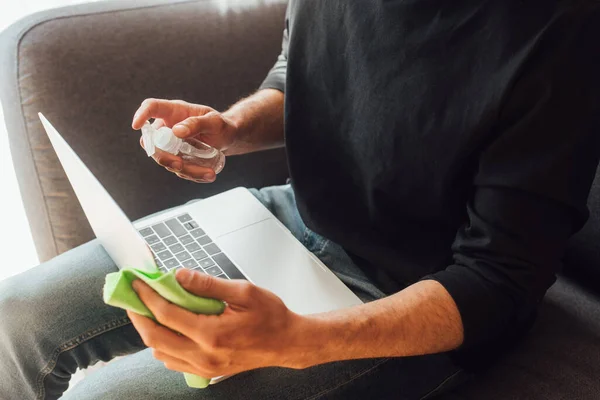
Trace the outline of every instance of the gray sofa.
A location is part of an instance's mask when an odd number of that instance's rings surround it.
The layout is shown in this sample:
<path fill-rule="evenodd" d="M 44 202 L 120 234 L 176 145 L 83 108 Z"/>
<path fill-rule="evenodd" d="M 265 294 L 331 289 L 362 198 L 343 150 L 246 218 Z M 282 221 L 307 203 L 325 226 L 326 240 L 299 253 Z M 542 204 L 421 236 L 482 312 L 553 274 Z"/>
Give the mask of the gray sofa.
<path fill-rule="evenodd" d="M 241 185 L 252 187 L 283 183 L 287 176 L 285 153 L 279 150 L 228 159 L 227 167 L 214 185 L 199 185 L 177 179 L 148 160 L 138 146 L 138 136 L 130 128 L 131 115 L 145 97 L 179 98 L 223 109 L 258 86 L 279 52 L 286 1 L 263 0 L 209 1 L 124 0 L 94 3 L 38 13 L 16 23 L 0 35 L 0 95 L 7 124 L 12 155 L 38 254 L 43 261 L 91 239 L 93 234 L 36 116 L 40 110 L 50 119 L 110 192 L 131 219 Z M 539 318 L 531 333 L 516 350 L 503 357 L 496 366 L 480 374 L 477 380 L 447 398 L 460 399 L 600 399 L 600 200 L 600 178 L 596 180 L 590 199 L 591 219 L 583 230 L 572 240 L 566 260 L 565 273 L 552 288 L 540 308 Z"/>

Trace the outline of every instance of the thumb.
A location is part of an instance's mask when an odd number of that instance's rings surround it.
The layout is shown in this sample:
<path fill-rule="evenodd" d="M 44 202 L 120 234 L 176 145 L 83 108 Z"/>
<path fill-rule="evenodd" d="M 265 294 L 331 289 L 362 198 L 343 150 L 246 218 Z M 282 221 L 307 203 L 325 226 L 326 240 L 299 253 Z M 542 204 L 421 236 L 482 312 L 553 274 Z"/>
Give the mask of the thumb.
<path fill-rule="evenodd" d="M 210 112 L 205 115 L 190 117 L 174 125 L 172 130 L 175 135 L 180 138 L 188 138 L 202 134 L 206 135 L 217 134 L 221 133 L 225 128 L 226 123 L 218 112 Z"/>
<path fill-rule="evenodd" d="M 199 296 L 221 300 L 231 304 L 241 304 L 245 303 L 244 298 L 245 286 L 252 285 L 245 281 L 239 281 L 216 278 L 202 272 L 190 270 L 182 268 L 177 271 L 176 276 L 177 280 L 186 291 Z"/>

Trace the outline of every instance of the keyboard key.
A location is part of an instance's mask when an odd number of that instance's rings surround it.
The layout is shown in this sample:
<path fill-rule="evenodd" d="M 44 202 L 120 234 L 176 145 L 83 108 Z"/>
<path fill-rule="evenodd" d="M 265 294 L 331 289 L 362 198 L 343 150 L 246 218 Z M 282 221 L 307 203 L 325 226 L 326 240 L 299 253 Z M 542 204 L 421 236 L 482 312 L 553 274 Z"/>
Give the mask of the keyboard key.
<path fill-rule="evenodd" d="M 155 262 L 157 266 L 158 267 L 160 267 L 158 268 L 162 267 L 162 264 L 160 260 L 156 259 L 155 258 Z"/>
<path fill-rule="evenodd" d="M 210 237 L 206 236 L 203 236 L 199 238 L 198 237 L 197 242 L 202 245 L 206 245 L 212 242 L 212 239 Z"/>
<path fill-rule="evenodd" d="M 200 265 L 205 269 L 210 267 L 214 265 L 216 265 L 215 264 L 212 259 L 208 258 L 207 258 L 200 261 L 199 262 Z"/>
<path fill-rule="evenodd" d="M 183 261 L 187 260 L 191 258 L 191 256 L 189 253 L 185 252 L 182 252 L 175 255 L 175 256 L 179 261 Z"/>
<path fill-rule="evenodd" d="M 190 259 L 183 262 L 182 263 L 183 267 L 191 269 L 197 267 L 198 265 L 198 264 L 194 259 Z"/>
<path fill-rule="evenodd" d="M 207 257 L 208 257 L 207 253 L 201 250 L 202 251 L 199 251 L 192 253 L 192 256 L 197 260 L 201 260 Z"/>
<path fill-rule="evenodd" d="M 152 246 L 151 245 L 152 250 L 156 253 L 160 252 L 166 249 L 166 246 L 162 243 L 158 243 Z"/>
<path fill-rule="evenodd" d="M 169 259 L 173 257 L 173 255 L 170 251 L 166 250 L 162 252 L 157 254 L 158 258 L 163 261 Z"/>
<path fill-rule="evenodd" d="M 209 255 L 213 255 L 221 252 L 221 251 L 217 245 L 213 243 L 211 243 L 203 248 Z"/>
<path fill-rule="evenodd" d="M 179 217 L 178 218 L 181 223 L 185 223 L 191 221 L 193 221 L 192 217 L 189 214 L 185 214 Z"/>
<path fill-rule="evenodd" d="M 164 237 L 163 242 L 168 246 L 170 246 L 176 243 L 177 243 L 177 239 L 173 236 L 170 236 L 165 238 Z"/>
<path fill-rule="evenodd" d="M 187 230 L 175 219 L 172 219 L 165 222 L 166 224 L 176 237 L 182 236 L 187 234 Z"/>
<path fill-rule="evenodd" d="M 184 224 L 184 227 L 189 230 L 193 230 L 199 227 L 199 226 L 195 221 L 191 221 Z"/>
<path fill-rule="evenodd" d="M 192 270 L 205 274 L 207 273 L 201 268 L 201 267 L 197 267 Z"/>
<path fill-rule="evenodd" d="M 214 261 L 218 264 L 225 273 L 232 279 L 246 279 L 245 277 L 225 254 L 221 253 L 213 256 Z"/>
<path fill-rule="evenodd" d="M 146 242 L 150 245 L 152 245 L 157 243 L 161 240 L 155 235 L 153 235 L 145 238 Z"/>
<path fill-rule="evenodd" d="M 171 269 L 176 267 L 180 265 L 178 260 L 174 258 L 164 261 L 164 265 L 167 269 Z"/>
<path fill-rule="evenodd" d="M 222 275 L 217 276 L 217 278 L 224 279 L 229 279 L 226 275 L 222 274 Z"/>
<path fill-rule="evenodd" d="M 162 223 L 152 226 L 153 230 L 157 233 L 159 237 L 163 238 L 168 236 L 172 234 L 171 233 L 164 223 Z"/>
<path fill-rule="evenodd" d="M 201 250 L 201 246 L 198 244 L 194 242 L 186 246 L 186 249 L 190 252 L 194 252 L 200 250 Z"/>
<path fill-rule="evenodd" d="M 189 235 L 184 236 L 179 238 L 180 241 L 183 245 L 187 245 L 193 242 L 194 241 L 192 237 Z"/>
<path fill-rule="evenodd" d="M 164 273 L 168 272 L 169 271 L 168 268 L 164 267 L 166 266 L 162 266 L 158 269 Z"/>
<path fill-rule="evenodd" d="M 215 277 L 223 274 L 223 272 L 219 267 L 215 265 L 206 269 L 205 270 L 208 275 L 215 276 Z"/>
<path fill-rule="evenodd" d="M 190 232 L 190 233 L 194 238 L 198 238 L 205 235 L 205 232 L 201 229 L 197 229 Z"/>
<path fill-rule="evenodd" d="M 139 233 L 144 237 L 148 236 L 153 234 L 153 232 L 151 228 L 146 228 L 139 231 Z"/>
<path fill-rule="evenodd" d="M 174 245 L 169 247 L 169 249 L 175 254 L 183 251 L 186 249 L 180 244 L 178 243 Z"/>

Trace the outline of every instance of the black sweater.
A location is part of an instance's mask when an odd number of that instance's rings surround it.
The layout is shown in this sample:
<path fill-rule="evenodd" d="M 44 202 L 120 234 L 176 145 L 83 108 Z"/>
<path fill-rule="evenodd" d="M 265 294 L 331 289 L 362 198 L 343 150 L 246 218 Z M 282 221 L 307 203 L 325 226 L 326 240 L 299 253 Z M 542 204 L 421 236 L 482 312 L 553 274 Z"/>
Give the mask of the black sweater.
<path fill-rule="evenodd" d="M 600 14 L 597 6 L 581 1 L 523 0 L 291 0 L 285 25 L 283 51 L 262 87 L 285 91 L 285 130 L 290 172 L 301 215 L 308 227 L 343 246 L 362 268 L 389 294 L 422 279 L 435 279 L 445 287 L 458 305 L 465 331 L 465 343 L 454 355 L 466 366 L 485 363 L 526 331 L 546 290 L 553 284 L 569 237 L 584 224 L 587 217 L 586 200 L 600 154 Z"/>

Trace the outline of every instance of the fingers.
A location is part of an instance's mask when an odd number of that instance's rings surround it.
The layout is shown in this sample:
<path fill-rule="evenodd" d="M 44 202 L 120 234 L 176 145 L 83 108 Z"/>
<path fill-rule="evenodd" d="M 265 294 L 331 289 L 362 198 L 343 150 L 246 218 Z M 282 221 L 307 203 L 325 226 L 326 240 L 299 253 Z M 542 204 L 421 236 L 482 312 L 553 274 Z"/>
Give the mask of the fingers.
<path fill-rule="evenodd" d="M 136 130 L 141 129 L 145 121 L 153 118 L 162 120 L 162 126 L 166 126 L 170 127 L 179 122 L 191 116 L 203 115 L 214 110 L 209 107 L 190 103 L 179 100 L 168 100 L 151 98 L 143 101 L 141 105 L 135 114 L 132 123 L 132 128 Z"/>
<path fill-rule="evenodd" d="M 142 103 L 140 107 L 135 114 L 132 123 L 132 128 L 136 130 L 140 129 L 146 121 L 152 118 L 159 118 L 161 119 L 170 118 L 173 113 L 173 105 L 168 100 L 154 99 L 145 99 Z"/>
<path fill-rule="evenodd" d="M 198 374 L 194 370 L 194 368 L 189 362 L 160 351 L 155 349 L 153 352 L 153 357 L 163 363 L 167 369 L 179 372 L 193 374 Z"/>
<path fill-rule="evenodd" d="M 182 178 L 202 183 L 208 183 L 212 182 L 216 180 L 216 175 L 214 170 L 189 163 L 184 162 L 181 169 L 179 171 L 178 176 L 182 177 Z"/>
<path fill-rule="evenodd" d="M 219 133 L 226 128 L 226 124 L 220 113 L 216 112 L 210 112 L 202 116 L 196 116 L 190 117 L 180 122 L 173 126 L 173 133 L 180 138 L 186 138 L 202 134 Z"/>
<path fill-rule="evenodd" d="M 194 338 L 198 332 L 197 322 L 197 315 L 174 304 L 166 300 L 146 284 L 140 280 L 136 280 L 133 284 L 134 289 L 137 293 L 140 299 L 149 309 L 159 323 L 190 338 Z M 154 323 L 154 327 L 150 326 L 148 322 L 144 327 L 148 329 L 150 335 L 155 334 L 166 335 L 164 328 L 159 326 L 152 321 L 146 318 L 147 321 Z M 159 343 L 152 341 L 153 336 L 149 336 L 150 344 L 145 343 L 150 347 L 158 348 Z M 171 334 L 177 336 L 174 332 Z M 165 350 L 163 347 L 159 350 Z"/>
<path fill-rule="evenodd" d="M 164 167 L 171 172 L 177 174 L 180 178 L 192 181 L 198 183 L 210 183 L 216 181 L 216 174 L 212 169 L 196 165 L 192 163 L 186 162 L 180 157 L 161 150 L 156 147 L 155 153 L 152 157 L 158 164 Z M 143 143 L 140 138 L 140 144 L 143 148 Z"/>
<path fill-rule="evenodd" d="M 161 326 L 149 318 L 140 315 L 130 311 L 126 311 L 134 326 L 140 335 L 145 345 L 152 348 L 174 356 L 194 347 L 194 343 L 186 337 L 179 335 L 163 326 Z"/>
<path fill-rule="evenodd" d="M 178 281 L 184 289 L 193 294 L 203 297 L 213 298 L 225 301 L 230 305 L 239 305 L 243 306 L 247 305 L 259 289 L 254 285 L 249 282 L 242 280 L 229 280 L 217 278 L 195 271 L 184 269 L 179 269 L 176 275 Z"/>
<path fill-rule="evenodd" d="M 178 173 L 182 171 L 184 162 L 182 158 L 178 156 L 168 153 L 156 148 L 155 153 L 152 157 L 158 164 L 162 166 L 172 170 Z"/>

